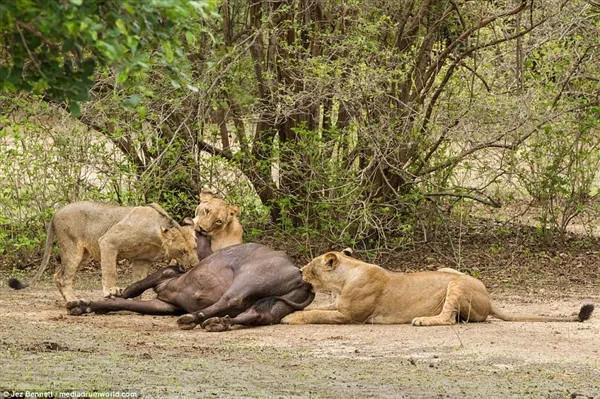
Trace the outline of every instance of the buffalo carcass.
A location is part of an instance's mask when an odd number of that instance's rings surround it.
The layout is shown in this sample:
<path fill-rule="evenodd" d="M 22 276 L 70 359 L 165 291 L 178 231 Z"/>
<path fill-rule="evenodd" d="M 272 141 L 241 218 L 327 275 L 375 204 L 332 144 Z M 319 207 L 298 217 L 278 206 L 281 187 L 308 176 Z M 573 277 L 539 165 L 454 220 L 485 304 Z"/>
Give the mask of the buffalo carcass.
<path fill-rule="evenodd" d="M 314 298 L 312 286 L 303 280 L 300 271 L 286 254 L 255 242 L 231 246 L 217 251 L 186 272 L 175 266 L 156 271 L 144 279 L 134 283 L 125 289 L 122 297 L 89 302 L 80 300 L 67 303 L 67 309 L 71 315 L 80 315 L 86 313 L 107 313 L 113 311 L 125 310 L 154 315 L 181 315 L 177 321 L 180 329 L 191 329 L 200 324 L 206 331 L 226 331 L 233 325 L 266 325 L 278 323 L 284 316 L 308 306 Z M 126 299 L 138 296 L 149 288 L 154 288 L 158 298 L 150 300 Z"/>

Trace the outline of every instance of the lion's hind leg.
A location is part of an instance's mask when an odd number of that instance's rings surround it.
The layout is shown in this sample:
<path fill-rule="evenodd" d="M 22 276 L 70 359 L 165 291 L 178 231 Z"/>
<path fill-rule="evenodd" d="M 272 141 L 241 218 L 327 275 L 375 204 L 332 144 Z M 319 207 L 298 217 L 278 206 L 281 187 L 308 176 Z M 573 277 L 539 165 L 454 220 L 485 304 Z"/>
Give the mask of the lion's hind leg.
<path fill-rule="evenodd" d="M 465 275 L 461 275 L 451 280 L 447 289 L 444 305 L 440 314 L 435 316 L 414 318 L 412 322 L 413 326 L 426 326 L 449 325 L 455 324 L 459 321 L 478 322 L 486 320 L 491 308 L 491 305 L 487 291 L 484 285 L 478 280 L 472 277 Z"/>
<path fill-rule="evenodd" d="M 59 245 L 61 258 L 61 264 L 54 276 L 55 283 L 66 302 L 78 300 L 73 291 L 73 282 L 75 275 L 81 264 L 87 260 L 87 254 L 83 246 L 71 241 L 63 240 L 63 242 L 59 241 Z"/>

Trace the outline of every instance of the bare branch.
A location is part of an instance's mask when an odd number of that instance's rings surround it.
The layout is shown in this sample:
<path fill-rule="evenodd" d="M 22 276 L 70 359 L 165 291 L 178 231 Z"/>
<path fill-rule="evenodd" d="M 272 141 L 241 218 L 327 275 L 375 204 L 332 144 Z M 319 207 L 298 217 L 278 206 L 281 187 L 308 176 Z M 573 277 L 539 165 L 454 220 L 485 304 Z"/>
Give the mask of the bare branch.
<path fill-rule="evenodd" d="M 470 199 L 495 208 L 501 208 L 501 203 L 487 196 L 470 193 L 445 192 L 435 192 L 433 193 L 422 193 L 426 197 L 440 197 L 447 196 L 456 197 L 462 199 Z"/>
<path fill-rule="evenodd" d="M 596 7 L 600 7 L 600 1 L 594 0 L 583 0 L 587 3 L 591 5 Z"/>
<path fill-rule="evenodd" d="M 432 67 L 427 71 L 425 80 L 429 80 L 443 65 L 446 58 L 463 42 L 472 34 L 490 24 L 498 19 L 517 14 L 527 7 L 527 0 L 522 0 L 519 6 L 511 10 L 485 18 L 476 25 L 466 30 L 439 55 L 436 60 L 432 62 Z M 458 58 L 464 58 L 468 53 L 464 53 Z"/>
<path fill-rule="evenodd" d="M 229 160 L 233 159 L 233 156 L 230 150 L 222 150 L 214 146 L 203 141 L 199 141 L 196 146 L 201 150 L 206 152 L 214 156 L 220 156 L 224 158 Z"/>
<path fill-rule="evenodd" d="M 539 123 L 530 131 L 522 135 L 509 144 L 500 143 L 510 131 L 501 134 L 492 140 L 476 145 L 454 157 L 452 157 L 441 163 L 420 171 L 419 173 L 415 173 L 416 176 L 422 176 L 457 164 L 470 155 L 478 151 L 488 148 L 499 148 L 511 150 L 515 150 L 524 142 L 543 126 L 567 112 L 573 112 L 572 108 L 552 117 L 546 119 L 542 122 Z M 586 108 L 586 106 L 580 106 L 575 108 L 578 109 Z"/>
<path fill-rule="evenodd" d="M 475 76 L 480 80 L 485 87 L 487 92 L 491 92 L 491 90 L 490 86 L 482 75 L 478 73 L 478 72 L 462 61 L 458 64 L 462 67 L 468 70 Z"/>
<path fill-rule="evenodd" d="M 444 140 L 448 132 L 460 122 L 456 119 L 452 124 L 445 127 L 440 136 L 434 145 L 430 148 L 428 152 L 422 160 L 420 164 L 415 173 L 415 175 L 419 175 L 419 171 L 420 172 L 424 165 L 426 165 L 430 158 L 437 150 L 441 144 Z"/>
<path fill-rule="evenodd" d="M 90 129 L 94 130 L 106 137 L 125 155 L 126 155 L 128 160 L 131 162 L 141 171 L 145 170 L 146 166 L 142 159 L 138 155 L 135 148 L 130 140 L 128 140 L 126 136 L 115 137 L 112 133 L 110 126 L 102 126 L 96 123 L 93 118 L 86 115 L 80 115 L 77 119 L 84 125 Z M 54 101 L 48 97 L 44 96 L 42 100 L 67 112 L 70 112 L 68 105 L 65 103 L 59 103 Z"/>
<path fill-rule="evenodd" d="M 466 24 L 458 6 L 455 1 L 456 0 L 450 0 L 450 2 L 457 14 L 459 18 L 459 20 L 463 29 L 466 29 Z"/>
<path fill-rule="evenodd" d="M 594 45 L 592 46 L 588 46 L 585 50 L 583 55 L 581 55 L 575 64 L 572 68 L 568 76 L 565 81 L 562 85 L 560 90 L 557 94 L 554 99 L 551 107 L 554 108 L 562 96 L 563 93 L 568 84 L 570 83 L 574 74 L 578 69 L 587 56 L 590 50 L 599 46 L 600 45 Z"/>

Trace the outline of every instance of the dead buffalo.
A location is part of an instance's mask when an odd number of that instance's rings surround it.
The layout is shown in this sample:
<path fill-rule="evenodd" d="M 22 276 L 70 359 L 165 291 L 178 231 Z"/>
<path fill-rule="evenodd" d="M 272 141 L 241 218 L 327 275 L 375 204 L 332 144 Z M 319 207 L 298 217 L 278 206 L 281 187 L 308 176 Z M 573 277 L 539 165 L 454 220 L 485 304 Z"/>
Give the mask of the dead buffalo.
<path fill-rule="evenodd" d="M 127 310 L 144 314 L 161 315 L 181 315 L 177 321 L 180 329 L 191 329 L 199 324 L 208 331 L 226 331 L 232 325 L 266 325 L 278 323 L 284 316 L 308 306 L 314 298 L 312 286 L 303 280 L 300 271 L 286 254 L 255 242 L 231 246 L 217 251 L 186 272 L 175 266 L 156 271 L 144 279 L 134 283 L 124 290 L 121 297 L 89 302 L 80 300 L 67 303 L 67 309 L 71 315 L 80 315 L 86 313 L 107 313 L 113 311 Z M 148 300 L 126 299 L 138 296 L 152 287 L 157 295 L 156 299 Z"/>

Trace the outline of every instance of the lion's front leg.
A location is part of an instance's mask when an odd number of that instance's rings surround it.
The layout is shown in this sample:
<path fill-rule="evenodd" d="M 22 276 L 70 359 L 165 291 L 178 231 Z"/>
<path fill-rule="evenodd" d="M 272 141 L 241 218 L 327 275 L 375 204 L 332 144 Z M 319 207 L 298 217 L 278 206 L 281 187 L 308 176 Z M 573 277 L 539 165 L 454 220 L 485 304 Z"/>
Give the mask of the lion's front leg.
<path fill-rule="evenodd" d="M 412 321 L 412 326 L 436 326 L 453 325 L 457 323 L 456 314 L 450 312 L 448 313 L 443 313 L 437 316 L 427 317 L 415 317 Z"/>
<path fill-rule="evenodd" d="M 333 310 L 337 310 L 338 306 L 337 303 L 331 303 L 331 304 L 314 307 L 308 310 L 325 310 L 329 311 Z"/>
<path fill-rule="evenodd" d="M 355 323 L 357 322 L 337 310 L 301 310 L 288 315 L 281 320 L 281 324 L 344 324 Z"/>
<path fill-rule="evenodd" d="M 121 296 L 122 289 L 116 286 L 116 264 L 118 252 L 117 247 L 112 243 L 110 238 L 105 235 L 99 239 L 101 262 L 102 283 L 103 289 L 103 295 L 106 297 L 117 296 Z"/>

